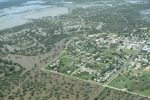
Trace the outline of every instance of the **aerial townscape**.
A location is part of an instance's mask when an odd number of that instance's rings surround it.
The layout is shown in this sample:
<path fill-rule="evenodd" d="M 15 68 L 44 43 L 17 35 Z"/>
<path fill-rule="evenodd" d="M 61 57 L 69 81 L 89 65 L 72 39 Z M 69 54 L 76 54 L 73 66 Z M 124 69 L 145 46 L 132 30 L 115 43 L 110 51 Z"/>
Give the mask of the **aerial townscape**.
<path fill-rule="evenodd" d="M 0 100 L 150 100 L 150 0 L 19 0 L 2 0 L 0 3 L 0 27 Z"/>

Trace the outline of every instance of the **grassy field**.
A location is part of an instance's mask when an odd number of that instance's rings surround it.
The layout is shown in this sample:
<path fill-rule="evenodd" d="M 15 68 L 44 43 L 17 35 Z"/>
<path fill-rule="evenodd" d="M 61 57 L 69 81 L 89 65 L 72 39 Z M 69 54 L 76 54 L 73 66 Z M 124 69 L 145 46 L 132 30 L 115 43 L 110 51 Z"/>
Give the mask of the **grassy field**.
<path fill-rule="evenodd" d="M 105 88 L 98 96 L 95 100 L 149 100 L 149 99 L 137 96 L 129 94 L 129 93 L 122 92 L 114 90 L 107 88 Z"/>
<path fill-rule="evenodd" d="M 91 75 L 87 72 L 79 72 L 81 73 L 77 73 L 73 75 L 73 76 L 83 79 L 88 80 L 93 76 Z"/>
<path fill-rule="evenodd" d="M 150 81 L 150 74 L 149 72 L 138 70 L 140 71 L 132 71 L 124 72 L 124 73 L 119 75 L 116 79 L 112 81 L 110 85 L 121 89 L 125 89 L 129 91 L 131 91 L 145 95 L 150 96 L 150 83 L 149 85 Z"/>

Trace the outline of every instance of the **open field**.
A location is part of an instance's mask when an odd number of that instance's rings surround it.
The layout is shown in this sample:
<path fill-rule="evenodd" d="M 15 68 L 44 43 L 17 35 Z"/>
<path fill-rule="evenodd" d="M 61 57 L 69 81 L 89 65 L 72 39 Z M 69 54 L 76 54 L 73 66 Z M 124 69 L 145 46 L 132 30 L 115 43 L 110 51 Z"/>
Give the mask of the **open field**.
<path fill-rule="evenodd" d="M 150 80 L 149 78 L 150 74 L 147 70 L 147 72 L 145 71 L 141 71 L 144 69 L 140 69 L 138 70 L 132 70 L 126 71 L 121 74 L 114 80 L 110 83 L 110 86 L 113 86 L 118 88 L 123 89 L 134 92 L 149 96 L 150 94 L 150 88 L 149 84 Z"/>

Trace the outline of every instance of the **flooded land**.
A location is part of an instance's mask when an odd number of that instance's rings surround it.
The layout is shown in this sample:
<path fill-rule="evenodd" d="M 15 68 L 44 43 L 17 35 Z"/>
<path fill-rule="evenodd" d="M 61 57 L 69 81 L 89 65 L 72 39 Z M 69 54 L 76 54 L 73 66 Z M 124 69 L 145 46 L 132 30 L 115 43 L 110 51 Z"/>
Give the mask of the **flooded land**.
<path fill-rule="evenodd" d="M 150 32 L 150 0 L 0 0 L 0 100 L 150 100 Z"/>
<path fill-rule="evenodd" d="M 15 26 L 24 24 L 31 21 L 31 19 L 39 19 L 41 18 L 50 16 L 53 17 L 61 15 L 68 13 L 68 11 L 69 11 L 67 6 L 64 6 L 65 3 L 68 3 L 66 2 L 61 3 L 59 2 L 54 3 L 56 4 L 52 3 L 47 5 L 44 5 L 45 1 L 39 0 L 35 1 L 35 0 L 31 1 L 30 1 L 22 3 L 21 6 L 15 6 L 2 9 L 0 9 L 0 29 L 4 29 L 13 27 Z M 6 0 L 2 1 L 5 2 L 5 1 Z M 71 4 L 70 2 L 69 4 Z M 59 7 L 58 5 L 59 4 Z"/>
<path fill-rule="evenodd" d="M 0 30 L 13 27 L 15 26 L 24 24 L 28 22 L 31 22 L 32 19 L 39 19 L 45 17 L 49 17 L 49 16 L 53 17 L 63 15 L 68 13 L 70 8 L 73 7 L 73 2 L 70 0 L 70 2 L 66 1 L 66 2 L 62 0 L 55 0 L 57 1 L 52 0 L 48 1 L 49 0 L 22 0 L 24 1 L 19 3 L 21 4 L 11 5 L 6 8 L 0 8 Z M 98 6 L 102 8 L 109 7 L 114 7 L 119 5 L 123 5 L 126 2 L 126 3 L 139 4 L 150 4 L 149 0 L 123 0 L 124 2 L 117 2 L 117 4 L 113 4 L 113 2 L 112 0 L 102 1 L 98 1 L 96 0 L 96 1 L 88 3 L 89 4 L 80 4 L 74 5 L 74 7 L 81 7 L 85 9 L 85 8 Z M 149 15 L 150 9 L 145 10 L 139 11 L 143 16 L 143 19 L 147 21 L 149 21 Z M 6 3 L 10 1 L 8 0 L 1 0 L 0 2 L 5 4 Z M 14 1 L 15 3 L 15 0 Z"/>

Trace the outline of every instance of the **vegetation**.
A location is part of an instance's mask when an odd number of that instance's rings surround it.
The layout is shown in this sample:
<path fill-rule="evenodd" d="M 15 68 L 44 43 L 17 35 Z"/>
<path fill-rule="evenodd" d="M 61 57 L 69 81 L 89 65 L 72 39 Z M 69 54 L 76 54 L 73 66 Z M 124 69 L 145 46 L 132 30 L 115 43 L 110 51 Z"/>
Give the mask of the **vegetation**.
<path fill-rule="evenodd" d="M 150 80 L 149 76 L 150 62 L 150 50 L 149 46 L 150 40 L 150 22 L 144 18 L 146 15 L 141 14 L 140 12 L 149 8 L 149 3 L 136 4 L 132 4 L 124 0 L 95 0 L 93 3 L 93 0 L 63 0 L 65 1 L 73 2 L 72 7 L 69 6 L 70 13 L 60 16 L 37 19 L 32 22 L 12 28 L 3 30 L 0 31 L 0 100 L 73 100 L 144 100 L 149 100 L 141 95 L 150 96 Z M 9 3 L 5 2 L 5 6 L 3 6 L 4 2 L 0 4 L 0 8 L 5 8 L 8 6 L 13 7 L 11 6 L 19 5 L 25 2 L 24 0 L 18 1 L 14 0 Z M 81 78 L 84 82 L 65 76 L 65 74 L 72 77 Z M 56 1 L 46 0 L 45 5 Z M 62 2 L 64 7 L 68 3 Z M 142 96 L 132 95 L 137 93 Z M 86 80 L 95 84 L 85 82 Z M 46 69 L 41 69 L 44 65 Z M 95 85 L 99 83 L 99 86 Z"/>
<path fill-rule="evenodd" d="M 138 70 L 139 71 L 135 70 L 130 70 L 121 74 L 114 80 L 112 82 L 110 85 L 121 89 L 124 89 L 135 92 L 145 95 L 149 96 L 150 92 L 150 88 L 149 83 L 150 82 L 149 75 L 150 75 L 149 72 Z"/>
<path fill-rule="evenodd" d="M 27 29 L 22 30 L 21 31 L 19 27 L 22 27 L 27 25 L 23 25 L 16 28 L 12 29 L 14 31 L 11 31 L 9 28 L 8 30 L 4 31 L 1 33 L 3 37 L 2 36 L 0 52 L 2 54 L 10 54 L 25 55 L 29 56 L 34 55 L 34 56 L 40 54 L 46 53 L 50 51 L 55 45 L 58 42 L 71 36 L 68 34 L 64 34 L 62 30 L 60 33 L 55 33 L 55 30 L 60 29 L 62 27 L 61 24 L 49 21 L 48 19 L 45 19 L 41 20 L 35 20 L 35 22 L 28 25 Z M 12 35 L 8 35 L 7 37 L 7 34 L 13 34 Z M 20 30 L 15 30 L 15 29 L 19 29 Z M 9 30 L 12 32 L 9 33 Z M 33 27 L 30 27 L 31 26 Z M 5 50 L 2 50 L 3 49 Z"/>
<path fill-rule="evenodd" d="M 99 96 L 94 99 L 95 100 L 111 100 L 109 99 L 114 100 L 118 100 L 116 99 L 123 100 L 149 100 L 147 98 L 136 96 L 130 94 L 125 92 L 121 92 L 109 89 L 110 88 L 106 88 L 98 95 Z"/>

